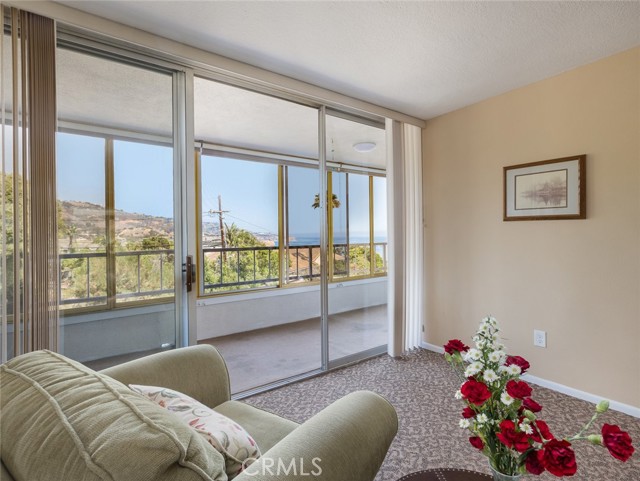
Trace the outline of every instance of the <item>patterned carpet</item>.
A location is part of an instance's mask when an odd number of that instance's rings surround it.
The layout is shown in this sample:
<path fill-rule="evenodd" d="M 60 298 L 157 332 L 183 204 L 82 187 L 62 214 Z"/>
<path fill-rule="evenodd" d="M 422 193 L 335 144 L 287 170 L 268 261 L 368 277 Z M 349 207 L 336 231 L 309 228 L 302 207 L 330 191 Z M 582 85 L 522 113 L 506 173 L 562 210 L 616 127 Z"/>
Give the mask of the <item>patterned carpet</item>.
<path fill-rule="evenodd" d="M 441 354 L 419 349 L 400 359 L 393 359 L 386 355 L 313 378 L 245 399 L 247 403 L 262 408 L 298 422 L 303 422 L 334 401 L 352 391 L 366 389 L 376 392 L 387 398 L 396 408 L 399 419 L 399 431 L 375 481 L 394 481 L 406 474 L 426 468 L 457 467 L 489 473 L 486 459 L 468 443 L 468 432 L 457 427 L 462 405 L 452 397 L 460 384 Z M 623 463 L 611 457 L 605 448 L 593 446 L 584 441 L 574 444 L 579 471 L 571 479 L 582 481 L 640 481 L 640 422 L 637 418 L 611 411 L 599 418 L 598 430 L 602 422 L 619 425 L 631 435 L 636 451 L 631 459 Z M 534 386 L 534 399 L 544 406 L 542 416 L 556 436 L 571 435 L 577 432 L 593 413 L 593 405 L 540 387 Z M 547 473 L 540 476 L 527 476 L 526 479 L 543 481 L 558 479 Z"/>

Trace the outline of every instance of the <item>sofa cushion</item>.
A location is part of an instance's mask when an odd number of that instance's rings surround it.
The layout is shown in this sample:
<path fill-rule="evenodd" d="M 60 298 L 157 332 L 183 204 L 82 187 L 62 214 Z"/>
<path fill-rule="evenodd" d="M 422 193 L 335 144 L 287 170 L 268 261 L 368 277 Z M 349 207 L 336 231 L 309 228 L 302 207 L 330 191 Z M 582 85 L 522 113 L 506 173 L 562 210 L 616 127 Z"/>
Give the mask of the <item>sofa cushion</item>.
<path fill-rule="evenodd" d="M 215 407 L 215 410 L 243 426 L 254 437 L 264 454 L 299 426 L 298 424 L 274 414 L 244 403 L 232 400 Z"/>
<path fill-rule="evenodd" d="M 161 387 L 129 384 L 129 387 L 134 391 L 146 397 L 171 412 L 198 431 L 225 458 L 227 477 L 231 480 L 249 465 L 260 457 L 260 450 L 256 442 L 246 430 L 236 422 L 206 406 L 191 397 L 177 391 Z"/>
<path fill-rule="evenodd" d="M 226 480 L 223 458 L 193 429 L 162 408 L 133 392 L 126 386 L 61 355 L 47 351 L 37 351 L 16 358 L 2 365 L 0 373 L 1 455 L 4 464 L 17 481 L 53 479 L 84 480 L 143 481 L 150 480 Z"/>

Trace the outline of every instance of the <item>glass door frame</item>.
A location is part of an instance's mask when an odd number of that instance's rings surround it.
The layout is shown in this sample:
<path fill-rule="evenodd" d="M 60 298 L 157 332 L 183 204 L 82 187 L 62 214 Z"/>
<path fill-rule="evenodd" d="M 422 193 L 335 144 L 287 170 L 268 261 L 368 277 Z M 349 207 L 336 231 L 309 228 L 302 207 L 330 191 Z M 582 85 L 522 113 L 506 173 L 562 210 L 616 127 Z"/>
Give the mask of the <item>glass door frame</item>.
<path fill-rule="evenodd" d="M 188 215 L 188 193 L 187 186 L 189 175 L 187 168 L 190 151 L 186 147 L 193 144 L 193 122 L 189 118 L 189 105 L 193 103 L 192 84 L 188 79 L 193 76 L 191 69 L 179 64 L 155 57 L 154 51 L 149 51 L 109 37 L 105 37 L 93 32 L 89 33 L 69 25 L 57 23 L 57 46 L 78 52 L 92 55 L 109 60 L 121 61 L 134 67 L 145 68 L 172 76 L 172 128 L 173 168 L 173 212 L 174 234 L 174 294 L 175 348 L 188 346 L 192 330 L 192 319 L 191 299 L 196 297 L 187 294 L 185 282 L 184 263 L 189 250 L 189 230 L 187 225 L 192 216 Z M 90 126 L 83 126 L 72 130 L 98 131 L 98 127 Z M 141 141 L 145 138 L 145 134 L 140 134 Z"/>
<path fill-rule="evenodd" d="M 386 124 L 384 120 L 374 116 L 364 116 L 331 107 L 325 107 L 322 112 L 322 129 L 319 129 L 319 136 L 320 144 L 324 146 L 321 157 L 323 168 L 321 187 L 322 191 L 326 192 L 324 205 L 325 233 L 323 244 L 326 248 L 326 254 L 322 256 L 325 263 L 323 271 L 328 279 L 322 285 L 324 293 L 322 308 L 323 342 L 323 371 L 335 369 L 356 362 L 386 353 L 388 344 L 373 347 L 334 359 L 330 355 L 330 308 L 329 281 L 337 282 L 333 278 L 334 259 L 333 258 L 334 228 L 333 210 L 330 216 L 327 204 L 330 195 L 334 194 L 332 184 L 332 173 L 337 172 L 370 175 L 369 183 L 373 182 L 371 176 L 386 176 L 386 171 L 377 168 L 359 167 L 351 165 L 347 166 L 328 160 L 326 145 L 328 140 L 326 137 L 327 133 L 326 118 L 330 116 L 373 127 L 386 131 Z M 373 231 L 374 226 L 370 218 L 369 234 L 370 240 L 370 263 L 374 256 L 372 247 L 374 242 Z M 381 275 L 375 275 L 373 267 L 371 267 L 371 274 L 366 278 L 385 277 L 389 278 L 387 274 Z M 370 217 L 372 214 L 372 192 L 370 186 L 369 199 Z M 349 243 L 348 237 L 345 242 Z"/>

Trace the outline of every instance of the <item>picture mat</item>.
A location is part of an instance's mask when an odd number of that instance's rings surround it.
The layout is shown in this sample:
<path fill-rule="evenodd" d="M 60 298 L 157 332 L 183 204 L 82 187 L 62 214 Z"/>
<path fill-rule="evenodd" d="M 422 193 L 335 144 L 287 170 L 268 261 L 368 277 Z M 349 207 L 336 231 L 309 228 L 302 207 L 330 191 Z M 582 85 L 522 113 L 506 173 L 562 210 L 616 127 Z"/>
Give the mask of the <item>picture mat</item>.
<path fill-rule="evenodd" d="M 548 216 L 580 215 L 580 194 L 579 189 L 580 183 L 579 174 L 579 158 L 551 164 L 545 164 L 527 167 L 510 169 L 506 171 L 506 188 L 505 193 L 507 201 L 506 212 L 506 216 L 511 217 Z M 536 208 L 523 210 L 516 210 L 514 205 L 516 181 L 515 180 L 516 176 L 544 173 L 552 170 L 567 170 L 567 207 Z"/>

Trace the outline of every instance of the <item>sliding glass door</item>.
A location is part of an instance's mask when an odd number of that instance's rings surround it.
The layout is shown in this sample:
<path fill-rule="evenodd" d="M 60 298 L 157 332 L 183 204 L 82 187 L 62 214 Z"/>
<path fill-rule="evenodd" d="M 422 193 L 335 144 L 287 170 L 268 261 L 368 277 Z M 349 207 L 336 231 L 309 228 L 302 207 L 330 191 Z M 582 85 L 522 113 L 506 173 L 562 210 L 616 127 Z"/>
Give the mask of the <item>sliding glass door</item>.
<path fill-rule="evenodd" d="M 232 393 L 245 393 L 261 387 L 289 380 L 384 351 L 387 340 L 386 293 L 386 222 L 385 137 L 384 124 L 305 104 L 196 76 L 194 83 L 196 190 L 198 202 L 198 297 L 196 310 L 198 341 L 218 347 L 229 368 Z"/>
<path fill-rule="evenodd" d="M 179 157 L 174 145 L 174 104 L 176 98 L 173 72 L 115 56 L 60 46 L 57 55 L 59 130 L 57 137 L 58 234 L 60 273 L 61 352 L 94 368 L 99 369 L 140 356 L 174 347 L 180 343 L 178 336 L 183 319 L 179 305 L 182 297 L 182 263 L 179 210 L 181 195 L 175 175 Z"/>
<path fill-rule="evenodd" d="M 327 188 L 330 203 L 328 211 L 328 342 L 329 366 L 334 366 L 386 351 L 387 337 L 387 276 L 386 181 L 386 154 L 384 125 L 338 112 L 329 112 L 326 118 Z"/>
<path fill-rule="evenodd" d="M 321 369 L 320 275 L 322 267 L 319 236 L 320 216 L 315 200 L 319 184 L 318 151 L 318 109 L 207 79 L 197 77 L 194 84 L 196 156 L 198 177 L 197 188 L 199 203 L 199 299 L 197 303 L 197 322 L 198 342 L 211 344 L 220 350 L 229 368 L 232 392 L 241 392 Z"/>

